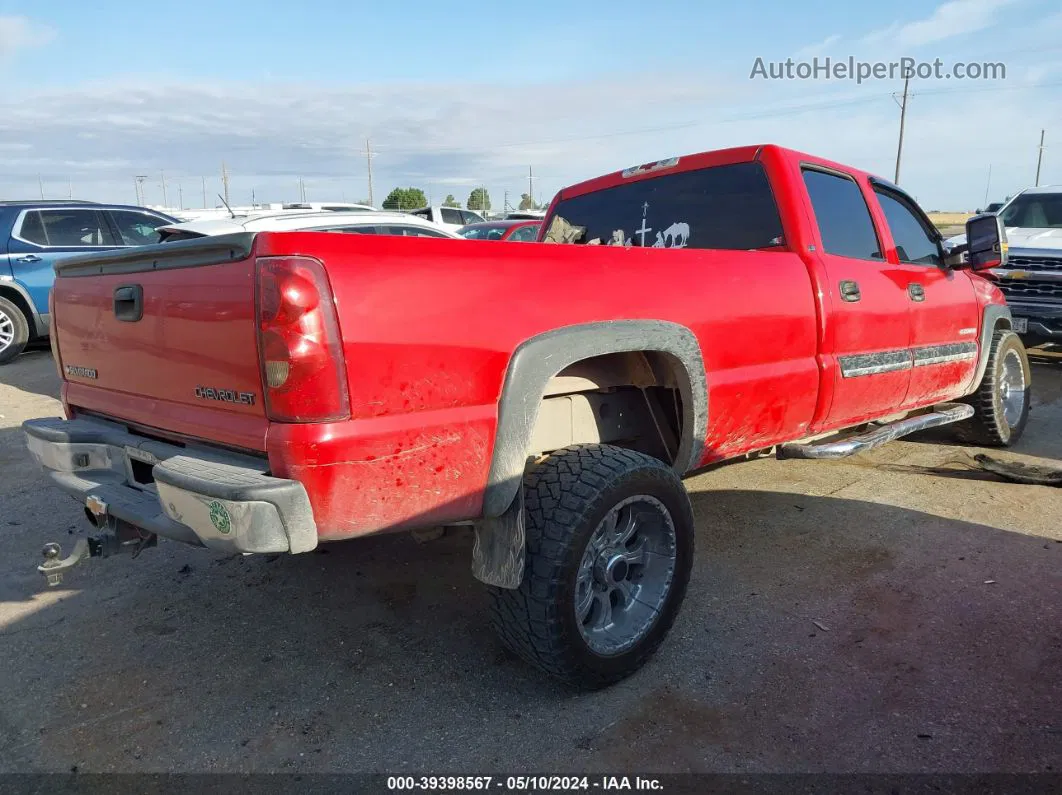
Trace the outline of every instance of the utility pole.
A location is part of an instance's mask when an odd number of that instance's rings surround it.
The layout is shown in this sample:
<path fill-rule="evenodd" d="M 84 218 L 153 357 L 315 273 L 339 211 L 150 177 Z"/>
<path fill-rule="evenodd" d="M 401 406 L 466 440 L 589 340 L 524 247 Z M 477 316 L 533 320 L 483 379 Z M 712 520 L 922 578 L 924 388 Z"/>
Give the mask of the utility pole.
<path fill-rule="evenodd" d="M 201 177 L 202 191 L 202 205 L 203 209 L 207 209 L 206 196 L 206 189 L 205 176 Z"/>
<path fill-rule="evenodd" d="M 72 178 L 68 177 L 68 199 L 72 200 Z"/>
<path fill-rule="evenodd" d="M 373 196 L 372 159 L 373 155 L 371 151 L 371 143 L 369 137 L 366 140 L 366 151 L 368 175 L 368 193 L 369 203 L 371 206 L 375 206 Z"/>
<path fill-rule="evenodd" d="M 305 203 L 306 199 L 305 186 L 303 178 L 300 176 L 298 181 L 299 189 L 300 202 Z"/>
<path fill-rule="evenodd" d="M 146 198 L 144 193 L 143 184 L 147 177 L 147 175 L 137 175 L 136 180 L 138 188 L 137 199 L 138 205 L 144 205 Z"/>
<path fill-rule="evenodd" d="M 987 207 L 990 189 L 991 177 L 992 170 L 992 166 L 990 163 L 988 170 L 988 176 L 986 186 L 985 196 L 984 203 L 983 207 Z"/>
<path fill-rule="evenodd" d="M 229 188 L 229 178 L 225 162 L 223 160 L 222 167 L 222 172 L 223 192 L 225 203 L 230 205 Z"/>
<path fill-rule="evenodd" d="M 906 109 L 908 97 L 908 89 L 910 77 L 908 73 L 905 78 L 901 107 L 901 113 L 898 144 L 895 169 L 894 183 L 899 186 L 899 179 L 902 151 L 904 132 Z"/>
<path fill-rule="evenodd" d="M 529 198 L 531 207 L 530 209 L 534 209 L 535 206 L 533 190 L 533 181 L 532 168 L 533 167 L 529 166 Z"/>
<path fill-rule="evenodd" d="M 42 179 L 40 173 L 38 173 L 38 179 L 40 195 L 41 200 L 45 199 L 44 198 L 43 184 Z"/>
<path fill-rule="evenodd" d="M 178 186 L 178 205 L 179 205 L 178 209 L 183 210 L 183 186 L 179 181 Z"/>
<path fill-rule="evenodd" d="M 163 201 L 163 206 L 168 208 L 168 202 L 166 184 L 164 170 L 160 170 Z"/>
<path fill-rule="evenodd" d="M 1036 173 L 1035 185 L 1039 186 L 1042 161 L 1044 146 L 1045 129 L 1041 129 L 1041 136 L 1038 157 Z"/>

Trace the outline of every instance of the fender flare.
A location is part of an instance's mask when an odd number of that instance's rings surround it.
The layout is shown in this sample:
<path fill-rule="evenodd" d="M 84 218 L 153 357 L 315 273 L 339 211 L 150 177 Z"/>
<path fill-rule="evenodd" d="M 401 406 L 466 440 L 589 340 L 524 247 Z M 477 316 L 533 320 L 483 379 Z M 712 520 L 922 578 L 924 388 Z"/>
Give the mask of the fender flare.
<path fill-rule="evenodd" d="M 549 380 L 570 365 L 588 358 L 614 353 L 655 352 L 666 354 L 674 360 L 684 412 L 682 436 L 673 469 L 681 475 L 697 466 L 702 458 L 708 420 L 707 382 L 701 347 L 691 329 L 677 323 L 655 320 L 617 320 L 568 326 L 546 332 L 526 340 L 515 351 L 508 365 L 499 406 L 499 419 L 483 505 L 483 516 L 488 519 L 503 516 L 518 494 L 541 401 Z"/>
<path fill-rule="evenodd" d="M 1012 328 L 1012 314 L 1008 305 L 990 304 L 984 308 L 980 333 L 980 342 L 977 366 L 972 380 L 968 385 L 962 396 L 967 396 L 977 391 L 983 379 L 991 350 L 992 339 L 997 327 Z"/>

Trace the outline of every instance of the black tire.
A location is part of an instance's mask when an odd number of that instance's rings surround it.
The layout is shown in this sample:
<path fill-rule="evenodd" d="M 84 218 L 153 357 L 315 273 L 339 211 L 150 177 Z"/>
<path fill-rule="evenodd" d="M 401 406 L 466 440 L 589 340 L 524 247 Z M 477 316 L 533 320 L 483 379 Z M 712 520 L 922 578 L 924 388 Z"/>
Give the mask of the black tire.
<path fill-rule="evenodd" d="M 1015 443 L 1020 439 L 1029 418 L 1031 391 L 1031 370 L 1027 354 L 1019 336 L 1008 329 L 999 329 L 994 333 L 983 379 L 977 390 L 963 401 L 973 406 L 975 410 L 974 416 L 955 426 L 955 434 L 962 441 L 983 446 L 1006 447 Z M 1009 415 L 1004 401 L 1014 386 L 1006 384 L 1005 373 L 1015 366 L 1020 366 L 1023 383 L 1021 390 L 1022 402 L 1020 410 L 1011 408 Z"/>
<path fill-rule="evenodd" d="M 518 656 L 547 673 L 581 689 L 597 689 L 614 683 L 636 672 L 658 648 L 673 625 L 685 595 L 693 560 L 693 516 L 688 494 L 676 474 L 662 461 L 631 450 L 604 445 L 580 445 L 566 448 L 531 466 L 525 475 L 526 562 L 523 581 L 518 589 L 490 588 L 492 624 L 504 645 Z M 651 504 L 662 506 L 671 522 L 674 554 L 669 587 L 664 583 L 659 607 L 628 649 L 607 656 L 595 651 L 584 637 L 576 613 L 577 580 L 587 547 L 599 526 L 615 507 L 648 495 Z"/>
<path fill-rule="evenodd" d="M 8 363 L 22 353 L 30 338 L 29 322 L 19 307 L 8 299 L 0 297 L 0 365 Z"/>

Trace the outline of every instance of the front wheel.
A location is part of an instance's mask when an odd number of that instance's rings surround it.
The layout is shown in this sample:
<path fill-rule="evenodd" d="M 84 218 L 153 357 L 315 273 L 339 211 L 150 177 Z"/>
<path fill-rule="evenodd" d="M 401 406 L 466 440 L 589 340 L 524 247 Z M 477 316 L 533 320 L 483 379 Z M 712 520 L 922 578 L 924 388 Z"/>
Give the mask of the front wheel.
<path fill-rule="evenodd" d="M 492 624 L 505 646 L 531 664 L 579 688 L 596 689 L 617 682 L 639 669 L 659 647 L 675 620 L 686 591 L 693 559 L 693 517 L 688 495 L 676 474 L 663 462 L 640 453 L 605 445 L 581 445 L 567 448 L 530 467 L 525 477 L 526 561 L 523 581 L 517 590 L 492 588 Z"/>
<path fill-rule="evenodd" d="M 959 440 L 986 446 L 1008 447 L 1020 439 L 1029 418 L 1031 390 L 1031 369 L 1025 348 L 1017 334 L 1010 330 L 1000 329 L 993 336 L 985 373 L 977 391 L 964 400 L 975 408 L 974 417 L 954 426 Z"/>
<path fill-rule="evenodd" d="M 19 307 L 6 298 L 0 297 L 0 365 L 5 364 L 13 360 L 24 350 L 29 339 L 29 322 Z"/>

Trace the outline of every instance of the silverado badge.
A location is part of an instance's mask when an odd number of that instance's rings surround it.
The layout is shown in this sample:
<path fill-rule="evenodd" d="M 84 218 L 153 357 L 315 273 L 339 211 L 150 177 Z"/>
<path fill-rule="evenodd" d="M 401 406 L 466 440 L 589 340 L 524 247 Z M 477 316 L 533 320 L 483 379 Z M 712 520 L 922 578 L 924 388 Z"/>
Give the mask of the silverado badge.
<path fill-rule="evenodd" d="M 98 379 L 98 371 L 94 368 L 90 368 L 73 365 L 65 365 L 65 373 L 70 376 L 83 378 L 94 379 Z"/>

